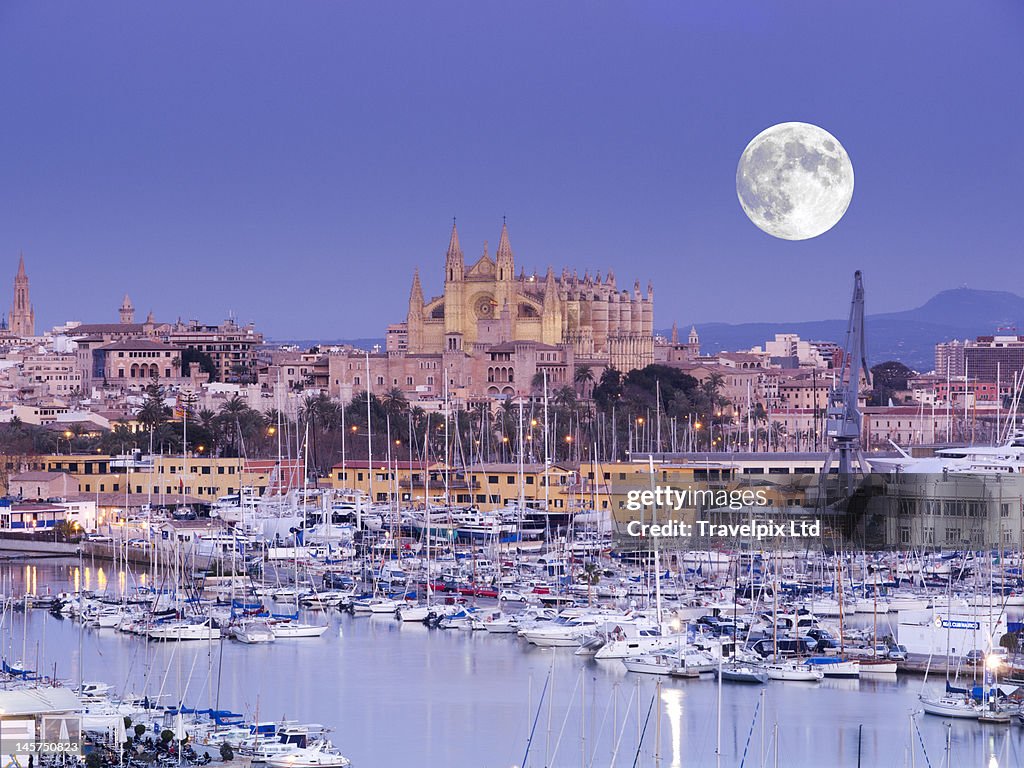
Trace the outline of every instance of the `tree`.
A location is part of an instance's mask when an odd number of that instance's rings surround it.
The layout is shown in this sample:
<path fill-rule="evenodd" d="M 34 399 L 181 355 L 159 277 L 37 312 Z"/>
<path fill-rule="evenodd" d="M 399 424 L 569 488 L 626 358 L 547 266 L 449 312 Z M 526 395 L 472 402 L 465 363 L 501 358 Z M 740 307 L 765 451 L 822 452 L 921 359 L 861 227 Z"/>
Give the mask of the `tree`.
<path fill-rule="evenodd" d="M 574 384 L 577 386 L 580 398 L 585 397 L 588 387 L 592 387 L 595 381 L 594 373 L 591 367 L 587 365 L 577 365 L 574 374 Z"/>
<path fill-rule="evenodd" d="M 539 393 L 543 392 L 545 386 L 546 378 L 545 374 L 543 370 L 538 370 L 531 379 L 531 387 L 532 391 Z"/>
<path fill-rule="evenodd" d="M 142 407 L 136 415 L 137 419 L 147 432 L 153 432 L 170 419 L 172 410 L 164 403 L 164 394 L 162 388 L 154 383 L 149 383 L 145 389 L 146 398 Z"/>
<path fill-rule="evenodd" d="M 601 578 L 601 571 L 598 565 L 591 561 L 584 566 L 582 576 L 582 580 L 587 584 L 588 600 L 588 605 L 592 604 L 591 593 L 591 588 L 599 583 Z"/>
<path fill-rule="evenodd" d="M 907 389 L 909 379 L 917 373 L 901 362 L 889 360 L 878 364 L 871 368 L 871 372 L 873 388 L 871 401 L 873 405 L 886 405 L 896 392 Z"/>
<path fill-rule="evenodd" d="M 402 391 L 397 387 L 393 387 L 386 392 L 381 399 L 381 401 L 386 413 L 391 419 L 393 423 L 396 421 L 397 417 L 403 415 L 408 406 L 408 402 Z"/>
<path fill-rule="evenodd" d="M 604 412 L 610 411 L 614 403 L 622 397 L 622 373 L 613 367 L 609 367 L 602 372 L 599 382 L 592 392 L 592 396 L 599 409 Z"/>
<path fill-rule="evenodd" d="M 201 370 L 208 375 L 208 381 L 216 381 L 218 378 L 218 370 L 212 358 L 208 353 L 189 347 L 183 351 L 181 358 L 181 370 L 183 376 L 191 376 L 191 364 L 197 364 Z"/>

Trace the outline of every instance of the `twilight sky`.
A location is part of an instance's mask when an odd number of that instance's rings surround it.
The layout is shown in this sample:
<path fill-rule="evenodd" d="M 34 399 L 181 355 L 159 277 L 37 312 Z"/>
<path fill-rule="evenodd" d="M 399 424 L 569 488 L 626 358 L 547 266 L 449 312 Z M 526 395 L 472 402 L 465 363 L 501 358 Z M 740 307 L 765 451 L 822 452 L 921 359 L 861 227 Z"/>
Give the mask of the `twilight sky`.
<path fill-rule="evenodd" d="M 488 239 L 492 255 L 506 214 L 517 266 L 614 270 L 619 282 L 654 279 L 657 328 L 683 322 L 818 319 L 846 315 L 853 269 L 864 269 L 869 313 L 914 307 L 941 289 L 962 285 L 1024 292 L 1021 232 L 1024 168 L 1024 5 L 1017 0 L 825 3 L 813 0 L 768 3 L 446 2 L 189 2 L 5 0 L 0 6 L 0 310 L 7 311 L 19 250 L 25 253 L 39 330 L 70 319 L 111 323 L 126 291 L 142 314 L 219 321 L 231 311 L 278 339 L 383 336 L 384 324 L 404 319 L 413 267 L 419 265 L 427 295 L 439 294 L 451 217 L 456 215 L 467 262 L 474 262 Z M 802 242 L 774 240 L 746 220 L 735 193 L 736 163 L 749 139 L 775 122 L 815 122 L 836 136 L 850 153 L 857 178 L 853 200 L 844 220 L 822 237 Z"/>

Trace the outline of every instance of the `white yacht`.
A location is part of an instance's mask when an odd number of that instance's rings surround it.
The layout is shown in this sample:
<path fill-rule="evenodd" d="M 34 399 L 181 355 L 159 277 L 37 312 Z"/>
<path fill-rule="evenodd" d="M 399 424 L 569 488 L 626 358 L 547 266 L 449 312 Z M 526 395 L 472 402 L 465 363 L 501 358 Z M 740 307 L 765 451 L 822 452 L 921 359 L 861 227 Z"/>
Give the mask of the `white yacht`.
<path fill-rule="evenodd" d="M 819 668 L 800 664 L 794 662 L 765 663 L 764 668 L 770 680 L 792 682 L 820 682 L 826 674 Z"/>
<path fill-rule="evenodd" d="M 201 621 L 178 621 L 155 625 L 148 630 L 148 637 L 152 640 L 179 641 L 191 641 L 220 639 L 221 635 L 220 629 L 213 625 L 211 618 Z"/>
<path fill-rule="evenodd" d="M 238 641 L 247 644 L 258 644 L 272 642 L 276 639 L 273 629 L 265 622 L 250 622 L 237 627 L 234 632 L 234 638 Z"/>
<path fill-rule="evenodd" d="M 979 706 L 965 695 L 948 692 L 938 696 L 928 696 L 921 694 L 920 699 L 924 712 L 932 715 L 950 718 L 971 719 L 977 719 L 981 713 Z"/>
<path fill-rule="evenodd" d="M 294 749 L 279 755 L 267 758 L 266 764 L 272 768 L 345 768 L 351 765 L 351 761 L 336 751 L 329 742 L 319 742 L 311 747 Z"/>
<path fill-rule="evenodd" d="M 328 630 L 328 625 L 312 625 L 303 623 L 293 620 L 276 620 L 269 623 L 270 628 L 275 638 L 275 639 L 290 638 L 302 638 L 321 637 Z"/>

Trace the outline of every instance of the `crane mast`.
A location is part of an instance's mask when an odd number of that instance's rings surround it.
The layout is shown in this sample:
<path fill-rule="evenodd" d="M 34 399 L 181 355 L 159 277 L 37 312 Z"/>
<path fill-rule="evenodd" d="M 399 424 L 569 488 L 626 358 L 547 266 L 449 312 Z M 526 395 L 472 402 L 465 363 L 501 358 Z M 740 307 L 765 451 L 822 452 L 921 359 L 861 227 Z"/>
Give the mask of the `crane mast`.
<path fill-rule="evenodd" d="M 855 460 L 859 472 L 865 471 L 867 466 L 862 454 L 861 438 L 862 432 L 862 415 L 858 406 L 860 373 L 864 375 L 866 382 L 870 387 L 871 377 L 867 362 L 864 326 L 864 291 L 861 272 L 857 270 L 854 275 L 854 287 L 841 365 L 828 397 L 825 433 L 832 445 L 824 467 L 824 474 L 828 475 L 834 462 L 838 464 L 839 474 L 845 477 L 849 489 Z"/>

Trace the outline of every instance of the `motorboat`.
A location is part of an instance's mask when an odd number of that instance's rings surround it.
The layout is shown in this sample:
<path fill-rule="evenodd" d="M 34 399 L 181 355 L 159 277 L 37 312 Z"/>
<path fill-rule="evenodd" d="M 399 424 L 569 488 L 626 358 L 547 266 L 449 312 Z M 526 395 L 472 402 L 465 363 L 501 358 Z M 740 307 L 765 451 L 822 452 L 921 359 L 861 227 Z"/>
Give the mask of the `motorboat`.
<path fill-rule="evenodd" d="M 396 607 L 395 613 L 397 620 L 404 622 L 422 622 L 427 620 L 430 616 L 434 609 L 430 606 L 425 604 L 403 603 Z"/>
<path fill-rule="evenodd" d="M 680 634 L 662 635 L 657 629 L 639 626 L 627 627 L 626 631 L 620 637 L 612 634 L 607 642 L 598 649 L 594 655 L 597 660 L 614 659 L 622 659 L 667 651 L 677 648 L 686 643 L 686 634 Z"/>
<path fill-rule="evenodd" d="M 270 625 L 264 622 L 252 622 L 237 627 L 234 632 L 234 638 L 238 641 L 247 644 L 255 644 L 273 642 L 276 636 Z"/>
<path fill-rule="evenodd" d="M 351 761 L 332 748 L 330 742 L 319 742 L 313 746 L 305 748 L 298 748 L 270 758 L 265 761 L 270 768 L 345 768 L 351 765 Z"/>
<path fill-rule="evenodd" d="M 646 674 L 669 675 L 675 663 L 671 655 L 666 653 L 654 653 L 620 659 L 627 670 L 631 672 Z"/>
<path fill-rule="evenodd" d="M 572 619 L 560 618 L 537 628 L 520 630 L 520 634 L 529 642 L 540 647 L 577 647 L 581 638 L 597 630 L 601 624 L 596 618 L 580 616 Z"/>

